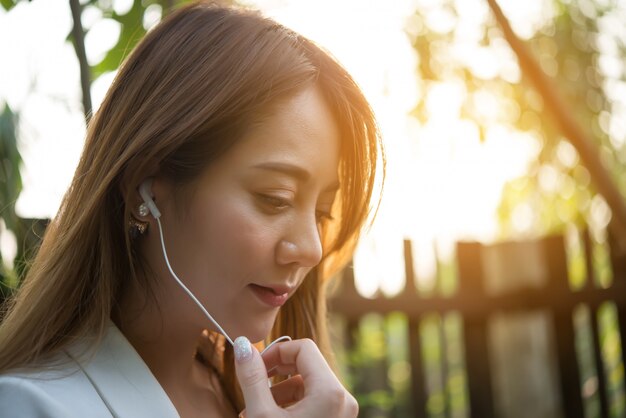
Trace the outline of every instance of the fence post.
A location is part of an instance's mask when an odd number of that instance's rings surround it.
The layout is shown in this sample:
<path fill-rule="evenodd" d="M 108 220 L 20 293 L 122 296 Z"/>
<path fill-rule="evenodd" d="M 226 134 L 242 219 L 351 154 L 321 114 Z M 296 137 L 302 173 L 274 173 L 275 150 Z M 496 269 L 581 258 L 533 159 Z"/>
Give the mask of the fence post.
<path fill-rule="evenodd" d="M 464 316 L 464 324 L 463 335 L 465 350 L 465 362 L 467 374 L 471 418 L 495 418 L 490 362 L 489 362 L 487 314 L 475 312 Z M 457 250 L 459 269 L 459 296 L 468 299 L 475 298 L 479 300 L 485 299 L 485 293 L 483 279 L 482 252 L 482 245 L 478 243 L 458 243 Z"/>
<path fill-rule="evenodd" d="M 599 305 L 595 303 L 589 305 L 590 321 L 592 336 L 592 344 L 598 385 L 597 390 L 600 406 L 600 416 L 603 418 L 609 418 L 608 392 L 606 385 L 606 375 L 602 358 L 602 351 L 598 321 Z M 593 246 L 588 228 L 583 231 L 583 239 L 586 269 L 587 275 L 585 285 L 582 291 L 592 291 L 597 286 L 595 278 L 595 274 L 593 262 Z"/>
<path fill-rule="evenodd" d="M 423 417 L 427 417 L 426 405 L 427 401 L 425 380 L 424 375 L 424 368 L 422 356 L 422 347 L 419 333 L 420 317 L 408 316 L 409 359 L 411 367 L 411 408 L 412 416 Z M 412 246 L 410 240 L 404 240 L 404 247 L 405 272 L 406 282 L 404 292 L 412 295 L 417 299 L 417 289 L 415 283 L 415 272 L 413 264 L 413 259 Z"/>
<path fill-rule="evenodd" d="M 612 233 L 610 228 L 608 228 L 608 238 L 610 253 L 611 266 L 613 273 L 613 282 L 612 286 L 615 293 L 621 292 L 623 294 L 626 290 L 626 255 L 621 251 L 613 233 Z M 618 323 L 622 361 L 623 365 L 626 366 L 626 305 L 623 298 L 615 298 L 615 303 L 617 311 Z"/>
<path fill-rule="evenodd" d="M 561 309 L 552 308 L 556 342 L 562 405 L 565 417 L 570 418 L 584 418 L 584 408 L 581 391 L 580 378 L 577 355 L 575 347 L 575 333 L 572 313 L 572 306 L 567 305 Z M 547 291 L 558 297 L 558 295 L 567 295 L 570 291 L 564 240 L 562 236 L 553 236 L 543 240 L 544 252 L 546 256 L 549 281 Z"/>

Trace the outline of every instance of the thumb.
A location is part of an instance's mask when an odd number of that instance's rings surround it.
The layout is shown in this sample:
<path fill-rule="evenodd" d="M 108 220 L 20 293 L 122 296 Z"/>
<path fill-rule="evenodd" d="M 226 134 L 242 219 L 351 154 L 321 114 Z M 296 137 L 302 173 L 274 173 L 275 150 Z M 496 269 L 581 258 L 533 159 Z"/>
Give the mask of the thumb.
<path fill-rule="evenodd" d="M 276 408 L 278 408 L 272 396 L 268 382 L 268 374 L 264 363 L 259 353 L 246 337 L 240 336 L 234 342 L 234 350 L 236 375 L 240 385 L 244 398 L 248 415 L 253 417 L 253 413 L 265 412 L 269 412 Z"/>

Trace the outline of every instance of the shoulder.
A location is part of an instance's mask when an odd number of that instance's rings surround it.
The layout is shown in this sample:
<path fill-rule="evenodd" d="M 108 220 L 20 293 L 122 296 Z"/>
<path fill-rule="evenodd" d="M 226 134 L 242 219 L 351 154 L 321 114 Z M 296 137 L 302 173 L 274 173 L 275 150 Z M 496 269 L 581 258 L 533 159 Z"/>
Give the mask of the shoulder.
<path fill-rule="evenodd" d="M 178 418 L 178 413 L 165 392 L 142 359 L 123 335 L 115 326 L 111 325 L 101 340 L 86 340 L 68 347 L 56 357 L 25 372 L 16 372 L 0 375 L 0 415 L 14 417 L 72 418 L 85 417 L 96 418 L 117 416 L 121 417 L 144 418 L 161 417 Z"/>
<path fill-rule="evenodd" d="M 45 364 L 36 369 L 12 372 L 0 375 L 0 411 L 7 416 L 16 417 L 35 418 L 67 418 L 91 416 L 98 417 L 107 417 L 111 416 L 94 387 L 78 365 L 63 353 L 52 364 Z M 57 360 L 64 360 L 60 364 Z"/>
<path fill-rule="evenodd" d="M 63 399 L 55 399 L 52 395 L 39 385 L 27 378 L 10 375 L 0 376 L 0 410 L 8 416 L 23 417 L 27 418 L 34 417 L 68 417 L 72 416 L 69 412 L 63 405 Z"/>

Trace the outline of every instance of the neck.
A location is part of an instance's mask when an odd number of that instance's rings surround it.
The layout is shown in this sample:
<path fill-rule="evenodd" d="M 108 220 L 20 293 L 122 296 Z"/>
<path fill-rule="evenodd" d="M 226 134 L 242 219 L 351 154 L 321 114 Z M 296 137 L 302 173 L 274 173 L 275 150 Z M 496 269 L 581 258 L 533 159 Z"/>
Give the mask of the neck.
<path fill-rule="evenodd" d="M 170 290 L 149 300 L 137 289 L 124 293 L 117 312 L 113 320 L 141 357 L 164 390 L 182 417 L 206 416 L 215 417 L 235 417 L 236 413 L 224 391 L 217 370 L 221 369 L 221 360 L 220 351 L 211 349 L 222 342 L 204 334 L 202 327 L 185 321 L 187 313 L 168 305 L 174 303 L 176 298 Z M 197 354 L 199 346 L 202 356 Z"/>
<path fill-rule="evenodd" d="M 164 388 L 171 386 L 169 382 L 177 382 L 178 386 L 194 383 L 197 368 L 196 353 L 202 328 L 181 322 L 185 315 L 180 315 L 168 307 L 168 298 L 156 293 L 155 298 L 146 298 L 139 289 L 129 289 L 122 297 L 118 316 L 113 319 L 119 328 L 145 362 L 159 382 Z"/>

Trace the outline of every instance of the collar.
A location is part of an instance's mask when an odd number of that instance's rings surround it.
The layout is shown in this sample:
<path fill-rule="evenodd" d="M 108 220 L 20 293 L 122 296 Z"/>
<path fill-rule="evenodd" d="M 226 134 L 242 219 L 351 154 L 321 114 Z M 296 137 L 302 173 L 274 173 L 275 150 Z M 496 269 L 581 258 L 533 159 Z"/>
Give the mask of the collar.
<path fill-rule="evenodd" d="M 77 362 L 92 384 L 113 416 L 118 418 L 130 417 L 135 418 L 152 418 L 156 416 L 166 418 L 179 418 L 177 411 L 167 395 L 143 360 L 114 323 L 110 321 L 109 326 L 100 344 L 92 357 L 87 357 L 87 361 L 80 360 L 83 347 L 71 347 L 66 353 Z"/>

